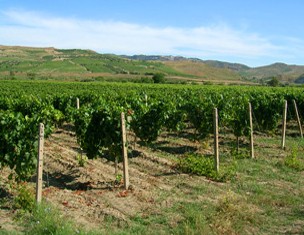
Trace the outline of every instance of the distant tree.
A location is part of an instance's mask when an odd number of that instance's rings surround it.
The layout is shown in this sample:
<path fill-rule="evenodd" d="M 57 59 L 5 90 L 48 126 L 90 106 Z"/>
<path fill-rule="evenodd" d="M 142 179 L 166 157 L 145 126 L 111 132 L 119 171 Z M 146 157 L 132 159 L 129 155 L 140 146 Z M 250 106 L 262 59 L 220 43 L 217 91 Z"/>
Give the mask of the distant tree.
<path fill-rule="evenodd" d="M 271 86 L 276 87 L 280 85 L 280 83 L 278 79 L 279 78 L 273 77 L 272 76 L 271 81 L 270 79 L 267 83 L 267 85 Z"/>
<path fill-rule="evenodd" d="M 161 73 L 157 73 L 153 75 L 152 79 L 154 82 L 155 83 L 165 83 L 165 75 Z"/>

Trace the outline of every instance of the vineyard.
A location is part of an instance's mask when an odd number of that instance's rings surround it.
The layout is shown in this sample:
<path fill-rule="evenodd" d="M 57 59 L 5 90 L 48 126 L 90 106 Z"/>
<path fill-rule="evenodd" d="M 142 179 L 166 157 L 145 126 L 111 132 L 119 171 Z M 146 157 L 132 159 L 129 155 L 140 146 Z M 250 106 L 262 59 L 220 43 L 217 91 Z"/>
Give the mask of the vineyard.
<path fill-rule="evenodd" d="M 63 193 L 59 191 L 65 188 L 72 191 L 77 200 L 86 200 L 86 208 L 78 204 L 73 210 L 81 211 L 93 205 L 95 209 L 88 213 L 98 217 L 100 223 L 110 216 L 118 225 L 123 227 L 135 220 L 145 220 L 144 210 L 151 211 L 151 205 L 159 210 L 163 206 L 169 215 L 169 210 L 177 206 L 184 210 L 182 200 L 173 204 L 174 200 L 166 197 L 162 203 L 161 197 L 180 187 L 179 196 L 193 200 L 191 188 L 198 188 L 199 182 L 208 182 L 211 191 L 224 193 L 228 190 L 241 191 L 230 182 L 241 183 L 244 172 L 253 173 L 258 179 L 258 173 L 254 169 L 256 165 L 272 161 L 269 157 L 277 153 L 284 157 L 275 156 L 274 164 L 285 170 L 286 165 L 291 166 L 290 177 L 301 178 L 304 168 L 303 157 L 296 156 L 299 150 L 303 150 L 303 143 L 296 124 L 296 107 L 299 112 L 298 124 L 304 122 L 304 89 L 298 87 L 282 88 L 231 86 L 152 85 L 145 85 L 122 83 L 80 83 L 62 82 L 0 81 L 0 168 L 17 182 L 30 181 L 36 172 L 38 148 L 38 131 L 39 123 L 43 123 L 45 127 L 46 148 L 47 184 L 59 177 L 60 181 L 52 185 L 45 185 L 44 196 L 57 202 L 60 206 L 70 208 L 71 193 L 62 200 L 54 199 Z M 128 153 L 130 160 L 130 189 L 122 190 L 121 166 L 122 156 L 121 112 L 125 113 L 127 128 Z M 252 224 L 258 223 L 255 219 L 245 218 L 244 226 L 227 228 L 223 225 L 212 223 L 207 219 L 212 225 L 201 228 L 200 233 L 207 228 L 214 233 L 277 233 L 273 228 L 259 232 Z M 196 218 L 194 222 L 175 213 L 167 226 L 174 231 L 181 223 L 185 232 L 189 223 L 188 233 L 206 223 L 202 218 Z M 214 107 L 218 110 L 220 168 L 219 173 L 213 169 L 213 159 Z M 250 159 L 249 147 L 250 123 L 248 108 L 250 102 L 252 109 L 253 129 L 257 144 L 256 159 Z M 286 114 L 288 126 L 287 139 L 287 146 L 284 151 L 280 146 L 283 110 L 285 99 L 288 104 L 288 110 Z M 294 191 L 299 208 L 297 218 L 303 218 L 303 204 L 297 201 L 304 193 L 300 186 L 296 183 Z M 106 201 L 119 204 L 116 212 L 103 210 L 102 218 L 97 216 L 100 204 L 107 208 Z M 227 196 L 231 203 L 236 203 L 250 211 L 243 203 L 245 195 L 239 196 L 232 193 Z M 83 180 L 69 186 L 67 177 L 70 174 Z M 302 233 L 303 223 L 298 221 L 292 224 L 297 232 Z M 102 190 L 99 202 L 87 198 L 96 198 L 98 189 Z M 154 217 L 154 222 L 141 221 L 140 223 L 158 224 L 159 215 Z M 204 208 L 206 201 L 212 204 L 212 199 L 201 196 Z M 271 142 L 272 153 L 267 151 L 266 141 Z M 242 164 L 252 166 L 252 170 L 242 168 Z M 243 185 L 247 191 L 254 194 L 254 190 Z M 172 178 L 174 174 L 179 174 L 178 179 Z M 263 215 L 255 206 L 256 213 Z M 127 208 L 128 202 L 134 209 Z M 78 98 L 80 107 L 75 104 Z M 296 147 L 288 145 L 291 141 Z M 239 214 L 244 208 L 236 210 Z M 199 187 L 200 193 L 205 189 Z M 74 168 L 77 172 L 71 173 Z M 61 166 L 56 169 L 56 164 Z"/>

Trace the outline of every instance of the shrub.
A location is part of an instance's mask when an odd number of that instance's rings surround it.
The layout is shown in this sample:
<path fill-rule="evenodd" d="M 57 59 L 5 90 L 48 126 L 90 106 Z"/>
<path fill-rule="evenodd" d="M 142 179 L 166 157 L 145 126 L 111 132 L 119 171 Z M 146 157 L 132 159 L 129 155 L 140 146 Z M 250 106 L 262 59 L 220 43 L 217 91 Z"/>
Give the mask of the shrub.
<path fill-rule="evenodd" d="M 165 75 L 161 73 L 157 73 L 153 75 L 152 79 L 154 82 L 155 83 L 165 83 Z"/>
<path fill-rule="evenodd" d="M 267 85 L 274 87 L 276 87 L 280 85 L 280 84 L 279 80 L 275 77 L 272 77 L 271 80 L 270 79 L 267 83 Z"/>
<path fill-rule="evenodd" d="M 220 182 L 225 182 L 231 179 L 235 176 L 236 172 L 235 173 L 236 170 L 234 166 L 223 168 L 218 172 L 214 170 L 214 162 L 212 158 L 210 157 L 192 153 L 188 153 L 180 159 L 179 160 L 176 167 L 180 170 L 185 173 L 189 173 L 198 175 L 205 176 L 209 179 Z"/>
<path fill-rule="evenodd" d="M 30 212 L 34 209 L 35 203 L 34 195 L 33 193 L 26 183 L 20 183 L 17 187 L 17 194 L 14 199 L 13 206 L 16 209 L 21 209 L 21 210 Z"/>
<path fill-rule="evenodd" d="M 296 148 L 293 148 L 290 155 L 287 156 L 284 160 L 284 165 L 290 168 L 294 169 L 298 171 L 303 171 L 304 169 L 304 163 L 300 161 L 300 159 L 298 157 L 298 152 Z"/>

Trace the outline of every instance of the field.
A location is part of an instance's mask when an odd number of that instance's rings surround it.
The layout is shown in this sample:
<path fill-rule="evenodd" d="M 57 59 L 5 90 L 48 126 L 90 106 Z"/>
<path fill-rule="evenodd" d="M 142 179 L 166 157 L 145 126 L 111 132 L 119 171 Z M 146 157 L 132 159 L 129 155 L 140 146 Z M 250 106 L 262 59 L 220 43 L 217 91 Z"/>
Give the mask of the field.
<path fill-rule="evenodd" d="M 6 81 L 1 83 L 1 95 L 2 124 L 8 119 L 7 112 L 40 110 L 39 115 L 51 124 L 57 122 L 57 127 L 53 127 L 45 142 L 45 164 L 43 197 L 47 204 L 41 205 L 43 211 L 36 214 L 36 209 L 27 209 L 27 203 L 34 194 L 35 173 L 26 183 L 16 183 L 7 176 L 12 172 L 7 166 L 2 167 L 0 191 L 1 203 L 0 217 L 2 222 L 0 232 L 4 234 L 16 233 L 43 234 L 47 231 L 57 231 L 57 234 L 85 233 L 94 234 L 304 234 L 303 178 L 304 162 L 303 156 L 304 142 L 299 136 L 292 108 L 288 112 L 287 138 L 285 150 L 281 149 L 281 126 L 282 100 L 296 99 L 301 111 L 303 104 L 301 100 L 303 92 L 301 88 L 276 88 L 230 87 L 214 86 L 210 87 L 161 85 L 145 86 L 130 84 L 91 84 Z M 132 119 L 128 131 L 128 144 L 131 187 L 127 190 L 123 189 L 121 178 L 122 165 L 118 165 L 119 174 L 115 174 L 114 160 L 108 152 L 95 159 L 85 159 L 86 154 L 80 146 L 87 147 L 85 138 L 80 138 L 82 133 L 77 129 L 83 113 L 92 111 L 88 105 L 98 101 L 100 110 L 108 105 L 115 111 L 123 103 L 127 110 L 133 109 Z M 208 127 L 193 122 L 191 110 L 194 106 L 184 110 L 183 106 L 188 107 L 191 100 L 208 114 L 212 106 L 202 106 L 207 100 L 220 108 L 220 168 L 225 177 L 208 173 L 208 165 L 191 165 L 192 172 L 185 173 L 185 168 L 181 167 L 184 159 L 212 159 L 213 151 L 213 132 L 202 135 L 201 131 L 210 131 Z M 164 120 L 167 126 L 161 126 L 161 131 L 153 141 L 136 128 L 141 118 L 155 108 L 161 114 L 158 120 Z M 249 157 L 249 143 L 245 129 L 236 125 L 245 123 L 237 119 L 235 112 L 243 119 L 247 118 L 240 107 L 249 100 L 253 103 L 254 117 L 255 160 Z M 184 117 L 183 111 L 188 112 L 182 123 L 174 123 L 179 127 L 174 130 L 169 129 L 173 116 Z M 270 115 L 279 116 L 271 121 L 276 123 L 273 128 L 265 121 Z M 75 110 L 75 97 L 80 97 L 81 111 Z M 180 108 L 168 106 L 161 108 L 170 101 L 181 104 Z M 73 222 L 56 220 L 57 216 L 64 216 Z M 265 116 L 260 116 L 257 107 L 264 108 Z M 70 114 L 74 118 L 58 120 L 61 113 L 65 118 Z M 36 117 L 28 116 L 27 121 L 36 123 Z M 232 101 L 242 93 L 244 97 L 237 99 L 236 106 Z M 210 119 L 202 113 L 200 117 L 206 122 Z M 105 113 L 95 113 L 101 115 L 112 115 L 107 108 Z M 153 117 L 148 120 L 151 125 L 156 121 Z M 236 134 L 239 140 L 239 148 L 237 151 Z M 198 168 L 203 175 L 197 175 Z M 135 137 L 135 132 L 143 138 Z M 264 125 L 270 130 L 263 130 Z"/>

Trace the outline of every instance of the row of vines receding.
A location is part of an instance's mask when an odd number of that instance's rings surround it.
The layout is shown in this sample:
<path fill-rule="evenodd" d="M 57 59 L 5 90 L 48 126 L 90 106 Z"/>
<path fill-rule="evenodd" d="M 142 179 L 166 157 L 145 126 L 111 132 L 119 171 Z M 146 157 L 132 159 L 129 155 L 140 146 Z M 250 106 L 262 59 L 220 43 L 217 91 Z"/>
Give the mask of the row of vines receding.
<path fill-rule="evenodd" d="M 0 86 L 0 167 L 8 166 L 16 172 L 19 178 L 25 178 L 31 175 L 35 169 L 37 154 L 38 124 L 41 122 L 45 124 L 45 132 L 47 137 L 58 126 L 66 122 L 73 124 L 79 145 L 89 158 L 106 155 L 112 160 L 120 160 L 121 150 L 120 113 L 125 111 L 127 118 L 127 124 L 130 130 L 144 143 L 154 142 L 163 130 L 178 132 L 190 126 L 195 129 L 195 138 L 204 139 L 213 133 L 213 109 L 218 107 L 220 127 L 230 128 L 236 137 L 249 135 L 248 103 L 251 102 L 253 111 L 255 129 L 264 132 L 275 132 L 282 117 L 283 104 L 285 99 L 289 102 L 296 100 L 299 111 L 304 110 L 304 94 L 301 88 L 286 88 L 236 87 L 205 86 L 201 88 L 188 86 L 137 86 L 129 84 L 104 85 L 86 84 L 82 86 L 76 83 L 54 83 L 2 82 Z M 80 109 L 76 109 L 76 98 L 80 99 Z M 294 115 L 292 108 L 288 116 L 289 120 Z M 303 121 L 304 116 L 300 115 Z"/>

